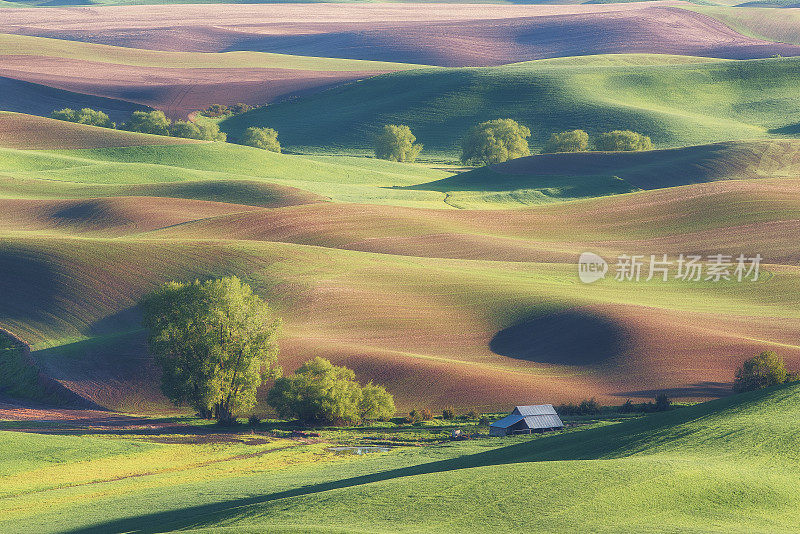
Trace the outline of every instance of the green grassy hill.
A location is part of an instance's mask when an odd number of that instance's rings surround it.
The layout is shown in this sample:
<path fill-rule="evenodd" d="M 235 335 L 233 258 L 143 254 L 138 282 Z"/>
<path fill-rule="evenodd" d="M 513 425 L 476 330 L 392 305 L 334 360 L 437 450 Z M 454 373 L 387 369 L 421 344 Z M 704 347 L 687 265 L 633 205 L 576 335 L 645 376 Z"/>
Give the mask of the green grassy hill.
<path fill-rule="evenodd" d="M 317 450 L 318 461 L 311 463 L 296 446 L 294 467 L 278 456 L 261 460 L 236 459 L 231 469 L 208 461 L 195 466 L 186 465 L 185 456 L 169 455 L 169 447 L 189 452 L 199 461 L 232 455 L 229 448 L 213 452 L 199 446 L 166 445 L 75 437 L 0 434 L 6 453 L 0 471 L 10 475 L 5 507 L 0 514 L 0 526 L 24 525 L 39 532 L 165 532 L 175 530 L 201 532 L 319 531 L 324 532 L 414 532 L 423 529 L 457 529 L 464 532 L 485 532 L 487 528 L 509 531 L 565 532 L 574 530 L 598 532 L 794 532 L 800 516 L 800 500 L 796 488 L 799 437 L 795 422 L 800 415 L 800 386 L 795 385 L 736 396 L 625 422 L 535 438 L 495 438 L 396 451 L 355 460 L 330 460 Z M 32 492 L 30 473 L 46 473 L 50 461 L 59 461 L 63 475 Z M 159 472 L 135 476 L 153 463 L 147 457 L 161 460 Z M 232 469 L 243 463 L 250 474 Z M 81 499 L 90 494 L 94 497 L 91 506 Z"/>
<path fill-rule="evenodd" d="M 367 151 L 377 130 L 385 123 L 407 123 L 425 148 L 422 156 L 452 158 L 459 156 L 459 141 L 469 127 L 483 120 L 510 117 L 528 126 L 533 132 L 531 143 L 534 149 L 540 147 L 552 132 L 582 127 L 591 134 L 614 129 L 632 129 L 649 135 L 658 147 L 681 146 L 720 141 L 796 134 L 800 105 L 795 86 L 800 67 L 800 59 L 784 58 L 778 59 L 657 64 L 658 57 L 645 64 L 631 64 L 631 55 L 564 59 L 539 61 L 489 68 L 415 70 L 384 75 L 339 87 L 296 101 L 282 103 L 223 121 L 222 126 L 234 139 L 248 126 L 268 126 L 279 130 L 284 146 L 314 152 Z"/>

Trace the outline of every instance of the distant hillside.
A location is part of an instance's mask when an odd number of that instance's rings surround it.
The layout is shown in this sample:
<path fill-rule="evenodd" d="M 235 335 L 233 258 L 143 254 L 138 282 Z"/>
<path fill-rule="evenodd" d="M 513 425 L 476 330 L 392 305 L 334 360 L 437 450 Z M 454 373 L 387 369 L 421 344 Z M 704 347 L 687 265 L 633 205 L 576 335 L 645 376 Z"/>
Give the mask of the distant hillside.
<path fill-rule="evenodd" d="M 800 59 L 787 58 L 761 60 L 658 64 L 659 56 L 604 56 L 540 61 L 490 68 L 421 70 L 383 75 L 323 92 L 295 101 L 285 102 L 226 120 L 221 126 L 235 138 L 248 126 L 268 126 L 279 130 L 283 144 L 301 150 L 317 151 L 370 150 L 372 139 L 383 123 L 407 123 L 424 146 L 423 157 L 458 157 L 461 137 L 472 125 L 484 120 L 508 116 L 526 125 L 533 131 L 532 148 L 540 148 L 552 132 L 581 127 L 592 134 L 614 129 L 632 129 L 651 136 L 658 147 L 680 146 L 730 140 L 793 135 L 800 132 L 800 96 L 795 88 L 800 71 Z"/>

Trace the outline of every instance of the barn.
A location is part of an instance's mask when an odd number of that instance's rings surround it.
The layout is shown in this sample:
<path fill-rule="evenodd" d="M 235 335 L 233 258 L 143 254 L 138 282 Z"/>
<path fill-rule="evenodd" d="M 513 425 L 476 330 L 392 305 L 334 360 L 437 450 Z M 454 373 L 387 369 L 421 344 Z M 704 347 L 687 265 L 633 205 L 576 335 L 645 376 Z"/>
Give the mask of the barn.
<path fill-rule="evenodd" d="M 540 432 L 563 429 L 564 425 L 554 408 L 551 404 L 543 405 L 518 406 L 507 416 L 495 422 L 490 425 L 490 436 L 501 436 L 519 434 L 529 434 L 535 432 Z"/>

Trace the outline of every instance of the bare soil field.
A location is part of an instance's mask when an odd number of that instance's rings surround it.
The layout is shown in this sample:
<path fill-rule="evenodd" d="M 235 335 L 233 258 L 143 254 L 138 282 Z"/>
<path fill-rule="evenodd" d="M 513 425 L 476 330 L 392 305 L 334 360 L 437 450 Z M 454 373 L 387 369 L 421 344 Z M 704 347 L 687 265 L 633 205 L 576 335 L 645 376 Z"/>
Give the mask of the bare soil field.
<path fill-rule="evenodd" d="M 41 10 L 15 10 L 0 27 L 2 32 L 49 37 L 145 49 L 211 52 L 246 50 L 314 56 L 403 62 L 447 66 L 484 66 L 555 57 L 609 53 L 658 53 L 741 59 L 767 57 L 777 53 L 787 56 L 800 55 L 800 47 L 789 44 L 778 44 L 743 35 L 711 17 L 676 7 L 681 2 L 645 2 L 625 4 L 564 6 L 454 6 L 418 5 L 411 9 L 400 4 L 357 5 L 195 6 L 188 13 L 185 6 L 163 6 L 100 8 L 74 8 L 63 11 L 63 17 L 42 16 Z"/>
<path fill-rule="evenodd" d="M 87 125 L 50 120 L 35 116 L 0 112 L 0 147 L 30 149 L 71 149 L 150 145 L 167 145 L 196 143 L 200 141 L 159 136 L 116 130 L 103 129 Z"/>
<path fill-rule="evenodd" d="M 254 105 L 260 105 L 284 97 L 295 96 L 311 90 L 318 90 L 380 73 L 376 72 L 335 72 L 282 69 L 190 69 L 143 67 L 60 58 L 31 56 L 0 56 L 0 76 L 49 86 L 55 88 L 157 108 L 174 117 L 185 117 L 192 112 L 218 102 L 242 102 Z"/>

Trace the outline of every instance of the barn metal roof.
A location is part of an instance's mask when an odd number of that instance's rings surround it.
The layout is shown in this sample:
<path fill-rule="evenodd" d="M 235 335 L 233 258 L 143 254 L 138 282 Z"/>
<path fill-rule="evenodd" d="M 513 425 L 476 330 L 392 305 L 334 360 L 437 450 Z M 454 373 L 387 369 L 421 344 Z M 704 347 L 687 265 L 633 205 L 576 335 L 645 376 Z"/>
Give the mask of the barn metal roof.
<path fill-rule="evenodd" d="M 516 414 L 511 414 L 491 424 L 490 426 L 501 428 L 507 428 L 512 426 L 523 420 L 524 420 L 526 428 L 533 429 L 559 428 L 565 426 L 557 414 L 545 414 L 528 416 L 524 416 Z"/>
<path fill-rule="evenodd" d="M 529 416 L 524 418 L 527 426 L 531 429 L 542 429 L 563 427 L 564 426 L 558 415 L 546 414 L 548 415 L 543 415 Z"/>
<path fill-rule="evenodd" d="M 512 414 L 516 414 L 524 416 L 547 415 L 558 415 L 552 404 L 544 404 L 542 405 L 516 406 Z"/>
<path fill-rule="evenodd" d="M 495 422 L 490 425 L 491 426 L 502 428 L 507 428 L 515 424 L 524 418 L 523 416 L 515 414 L 511 414 Z"/>

